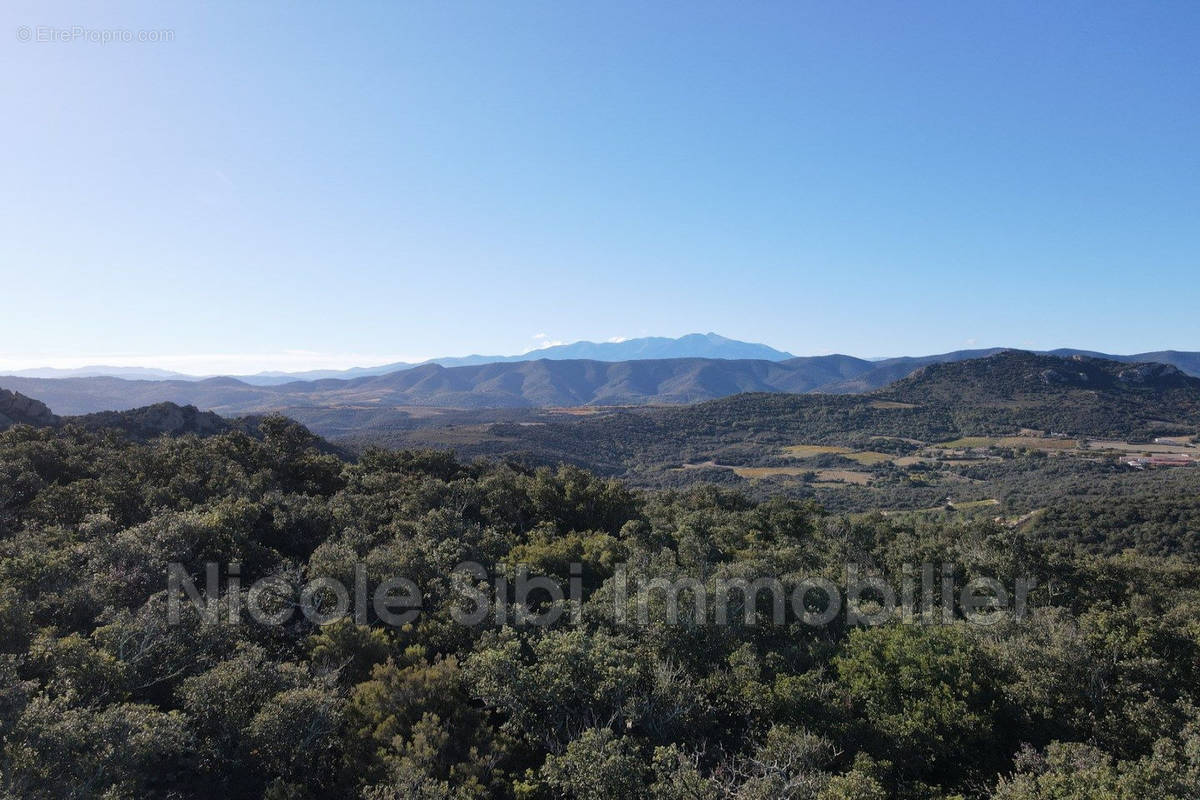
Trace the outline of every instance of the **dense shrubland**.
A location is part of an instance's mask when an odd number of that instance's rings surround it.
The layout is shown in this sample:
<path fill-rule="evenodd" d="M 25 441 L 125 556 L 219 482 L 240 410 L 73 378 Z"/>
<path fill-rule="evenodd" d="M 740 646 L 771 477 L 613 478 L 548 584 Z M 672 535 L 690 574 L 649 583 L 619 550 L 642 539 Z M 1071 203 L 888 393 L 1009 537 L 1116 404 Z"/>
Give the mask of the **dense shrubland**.
<path fill-rule="evenodd" d="M 822 798 L 1188 798 L 1200 795 L 1200 572 L 1186 557 L 1195 529 L 1187 519 L 1148 510 L 1173 498 L 1146 493 L 1136 532 L 1117 547 L 1066 536 L 1043 539 L 985 522 L 835 516 L 803 501 L 755 501 L 716 487 L 641 494 L 573 467 L 533 470 L 502 462 L 462 463 L 440 452 L 368 451 L 352 464 L 327 451 L 299 425 L 273 417 L 249 431 L 135 442 L 116 432 L 16 427 L 0 437 L 0 792 L 14 798 L 86 797 L 651 798 Z M 667 625 L 664 603 L 653 603 L 645 627 L 615 614 L 616 570 L 621 563 L 652 577 L 823 577 L 839 582 L 847 562 L 892 575 L 921 562 L 956 564 L 959 577 L 1036 575 L 1040 581 L 1028 618 L 986 627 L 967 624 L 810 627 L 790 615 L 778 626 L 759 608 L 758 624 L 713 625 L 709 619 Z M 268 575 L 302 581 L 325 575 L 350 583 L 358 563 L 372 582 L 403 575 L 420 587 L 424 612 L 403 628 L 344 620 L 318 627 L 295 615 L 284 626 L 210 625 L 186 602 L 179 624 L 168 624 L 167 567 L 177 562 L 203 586 L 204 563 L 240 564 L 236 586 L 222 571 L 221 609 L 243 602 L 247 586 Z M 452 619 L 452 571 L 465 560 L 509 576 L 518 564 L 568 580 L 572 563 L 582 564 L 582 625 L 465 627 Z M 1051 522 L 1066 530 L 1080 506 L 1067 504 Z M 1131 514 L 1136 495 L 1112 512 Z"/>

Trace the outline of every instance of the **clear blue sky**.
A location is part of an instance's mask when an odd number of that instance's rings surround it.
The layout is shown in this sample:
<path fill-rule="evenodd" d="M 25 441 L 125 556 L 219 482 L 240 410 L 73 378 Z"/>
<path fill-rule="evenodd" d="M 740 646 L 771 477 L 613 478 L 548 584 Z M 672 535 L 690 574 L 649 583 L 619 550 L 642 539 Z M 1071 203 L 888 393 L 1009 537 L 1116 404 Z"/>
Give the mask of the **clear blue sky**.
<path fill-rule="evenodd" d="M 326 366 L 453 354 L 522 352 L 540 342 L 713 331 L 805 354 L 898 355 L 980 346 L 1083 347 L 1119 352 L 1200 346 L 1200 3 L 727 2 L 71 3 L 9 1 L 1 11 L 0 84 L 6 108 L 0 131 L 0 367 L 111 361 L 216 369 Z M 173 31 L 169 42 L 38 42 L 39 27 Z"/>

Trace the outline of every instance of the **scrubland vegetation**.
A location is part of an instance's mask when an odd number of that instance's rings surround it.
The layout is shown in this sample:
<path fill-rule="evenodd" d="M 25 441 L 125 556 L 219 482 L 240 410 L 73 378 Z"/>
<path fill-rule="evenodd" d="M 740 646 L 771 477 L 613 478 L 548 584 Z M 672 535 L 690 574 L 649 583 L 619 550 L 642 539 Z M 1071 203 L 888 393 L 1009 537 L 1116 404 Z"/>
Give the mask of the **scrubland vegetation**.
<path fill-rule="evenodd" d="M 1139 474 L 1115 498 L 1089 494 L 1088 460 L 1025 457 L 1033 469 L 1063 469 L 1080 491 L 1036 497 L 1044 473 L 1033 472 L 1022 503 L 1043 505 L 1040 532 L 1002 519 L 1005 507 L 898 515 L 833 513 L 808 500 L 757 500 L 713 485 L 645 492 L 573 467 L 531 469 L 505 460 L 465 463 L 441 452 L 367 450 L 348 460 L 282 417 L 241 430 L 136 441 L 114 428 L 14 428 L 0 435 L 0 787 L 7 797 L 702 798 L 997 798 L 1191 798 L 1200 795 L 1200 600 L 1196 513 L 1185 470 Z M 790 587 L 806 575 L 841 583 L 848 564 L 898 581 L 905 564 L 951 564 L 956 580 L 1038 578 L 1027 615 L 982 627 L 955 616 L 944 624 L 807 625 L 791 611 L 776 625 L 768 607 L 735 608 L 728 626 L 693 617 L 673 625 L 663 600 L 655 599 L 646 624 L 614 614 L 617 565 L 630 565 L 643 580 L 774 576 Z M 206 562 L 221 564 L 221 608 L 246 604 L 247 587 L 268 575 L 294 586 L 321 576 L 350 582 L 359 563 L 372 583 L 402 575 L 420 586 L 421 614 L 407 626 L 388 626 L 373 615 L 317 625 L 296 614 L 285 625 L 209 624 L 185 601 L 180 624 L 168 624 L 167 565 L 179 563 L 203 590 Z M 467 560 L 509 577 L 518 566 L 568 582 L 577 563 L 583 600 L 580 624 L 526 625 L 507 603 L 474 627 L 453 620 L 455 566 Z M 1002 470 L 1017 462 L 998 460 L 963 469 Z M 1112 518 L 1082 533 L 1078 522 Z M 298 602 L 282 588 L 275 602 Z"/>

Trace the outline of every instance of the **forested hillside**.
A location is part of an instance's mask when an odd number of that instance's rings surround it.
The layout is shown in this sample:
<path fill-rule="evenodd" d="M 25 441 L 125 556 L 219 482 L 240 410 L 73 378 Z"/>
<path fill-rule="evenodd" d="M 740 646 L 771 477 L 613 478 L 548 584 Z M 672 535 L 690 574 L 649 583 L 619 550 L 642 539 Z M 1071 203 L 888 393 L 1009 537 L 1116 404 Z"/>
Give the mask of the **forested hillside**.
<path fill-rule="evenodd" d="M 868 395 L 747 393 L 682 407 L 608 409 L 589 414 L 534 413 L 517 418 L 460 412 L 388 420 L 375 412 L 304 410 L 301 416 L 312 417 L 350 443 L 450 447 L 468 456 L 525 454 L 546 462 L 567 461 L 607 473 L 641 479 L 664 468 L 713 459 L 737 466 L 766 466 L 762 459 L 786 446 L 800 444 L 875 447 L 907 453 L 923 443 L 949 442 L 964 437 L 1004 437 L 1030 430 L 1077 439 L 1095 437 L 1146 443 L 1163 436 L 1193 436 L 1200 432 L 1200 381 L 1159 363 L 1135 365 L 1092 359 L 1068 359 L 1007 350 L 991 357 L 928 366 L 902 381 Z"/>
<path fill-rule="evenodd" d="M 760 503 L 712 487 L 644 494 L 575 468 L 532 470 L 503 462 L 463 463 L 444 453 L 368 450 L 353 462 L 341 459 L 297 424 L 274 416 L 246 430 L 145 439 L 118 429 L 16 426 L 0 435 L 0 793 L 15 798 L 577 798 L 890 800 L 894 798 L 1193 798 L 1200 795 L 1200 576 L 1195 560 L 1138 545 L 1114 556 L 1103 541 L 1039 539 L 995 522 L 832 515 L 809 503 L 777 499 Z M 797 615 L 821 610 L 805 601 L 776 620 L 770 603 L 733 604 L 728 624 L 717 624 L 721 604 L 673 623 L 664 598 L 654 593 L 644 621 L 620 614 L 618 569 L 636 587 L 656 578 L 694 579 L 681 602 L 728 577 L 774 576 L 790 588 L 811 575 L 843 585 L 848 564 L 899 583 L 904 565 L 947 564 L 955 580 L 1037 578 L 1026 615 L 980 626 L 935 599 L 933 624 L 808 624 Z M 170 624 L 167 566 L 177 562 L 205 595 L 205 562 L 219 563 L 220 619 L 254 602 L 294 613 L 300 583 L 325 576 L 353 586 L 356 562 L 370 585 L 398 575 L 415 581 L 420 614 L 404 625 L 388 625 L 375 613 L 319 625 L 290 612 L 283 625 L 208 623 L 185 597 L 179 624 Z M 522 613 L 547 610 L 540 598 L 518 608 L 512 582 L 474 626 L 455 621 L 454 567 L 470 560 L 490 575 L 517 576 L 517 566 L 580 585 L 581 614 L 549 626 L 522 624 Z M 277 578 L 265 601 L 248 587 L 268 575 Z M 319 591 L 306 601 L 325 610 L 334 599 Z"/>

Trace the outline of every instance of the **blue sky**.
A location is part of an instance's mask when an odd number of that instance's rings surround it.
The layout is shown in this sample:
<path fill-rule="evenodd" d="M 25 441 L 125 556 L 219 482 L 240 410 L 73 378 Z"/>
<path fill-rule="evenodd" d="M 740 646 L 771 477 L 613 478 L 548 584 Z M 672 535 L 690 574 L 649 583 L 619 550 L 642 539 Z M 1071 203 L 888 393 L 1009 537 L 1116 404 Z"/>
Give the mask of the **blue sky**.
<path fill-rule="evenodd" d="M 521 352 L 544 342 L 712 331 L 804 354 L 900 355 L 982 346 L 1085 347 L 1115 352 L 1200 348 L 1200 4 L 1193 2 L 915 3 L 587 3 L 56 3 L 6 2 L 0 48 L 0 85 L 7 108 L 0 131 L 0 368 L 113 362 L 212 371 L 340 366 L 453 354 Z M 42 29 L 169 30 L 170 42 L 37 41 Z"/>

